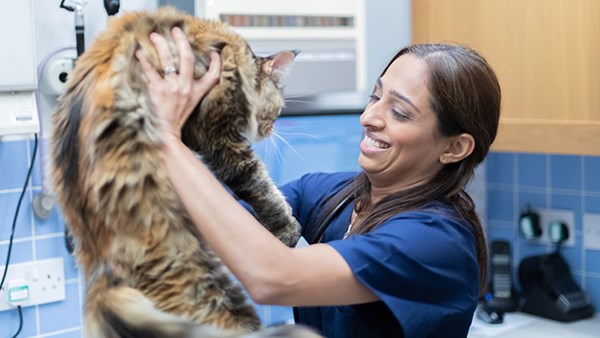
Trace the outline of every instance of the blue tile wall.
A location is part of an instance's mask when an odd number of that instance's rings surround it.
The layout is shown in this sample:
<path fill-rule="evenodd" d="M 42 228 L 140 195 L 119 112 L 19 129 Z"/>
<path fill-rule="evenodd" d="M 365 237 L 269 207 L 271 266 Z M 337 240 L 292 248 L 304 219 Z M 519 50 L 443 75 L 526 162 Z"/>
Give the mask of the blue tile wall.
<path fill-rule="evenodd" d="M 66 292 L 66 301 L 23 308 L 24 327 L 19 337 L 57 337 L 64 338 L 81 337 L 83 294 L 84 282 L 78 271 L 73 257 L 66 251 L 64 243 L 64 221 L 60 212 L 57 208 L 45 219 L 36 218 L 31 209 L 31 197 L 42 190 L 42 179 L 41 168 L 45 166 L 40 161 L 40 150 L 44 152 L 41 156 L 47 156 L 47 147 L 39 147 L 32 178 L 22 203 L 16 226 L 15 239 L 12 250 L 11 263 L 17 263 L 53 257 L 63 257 L 65 264 Z M 339 116 L 283 117 L 276 122 L 276 129 L 279 136 L 264 141 L 256 146 L 256 150 L 260 157 L 264 159 L 276 183 L 282 184 L 307 172 L 322 171 L 358 170 L 357 158 L 359 153 L 358 145 L 362 130 L 358 121 L 358 115 Z M 33 147 L 33 140 L 17 140 L 13 141 L 0 141 L 0 266 L 4 266 L 14 213 L 27 172 Z M 279 306 L 257 306 L 258 312 L 265 325 L 275 324 L 289 321 L 293 318 L 291 308 Z M 18 314 L 16 310 L 0 311 L 0 338 L 12 337 L 18 327 Z"/>
<path fill-rule="evenodd" d="M 561 248 L 561 253 L 568 263 L 575 281 L 585 290 L 595 304 L 598 312 L 600 308 L 600 251 L 585 249 L 583 245 L 583 214 L 588 213 L 600 213 L 600 156 L 585 156 L 499 152 L 491 152 L 486 161 L 487 199 L 487 217 L 486 221 L 488 240 L 507 240 L 512 243 L 514 275 L 514 281 L 517 291 L 521 288 L 517 275 L 518 264 L 524 257 L 554 252 L 555 246 L 548 244 L 542 244 L 524 240 L 519 235 L 517 224 L 520 212 L 527 203 L 534 208 L 553 208 L 573 211 L 575 215 L 575 246 L 571 247 L 565 246 Z"/>
<path fill-rule="evenodd" d="M 323 116 L 281 117 L 276 124 L 276 131 L 284 140 L 276 137 L 263 141 L 255 146 L 255 150 L 267 165 L 275 182 L 280 185 L 297 178 L 306 173 L 311 172 L 355 171 L 360 169 L 357 162 L 359 151 L 359 144 L 362 134 L 362 128 L 358 120 L 359 115 L 339 115 L 337 116 Z M 275 306 L 265 306 L 257 305 L 258 311 L 263 321 L 268 324 L 276 324 L 294 320 L 291 307 Z"/>
<path fill-rule="evenodd" d="M 15 234 L 10 263 L 20 263 L 40 259 L 62 256 L 65 262 L 66 301 L 23 308 L 23 329 L 18 337 L 81 337 L 81 281 L 72 256 L 67 253 L 64 244 L 64 224 L 58 210 L 54 211 L 49 218 L 43 220 L 34 216 L 31 207 L 32 196 L 41 191 L 41 158 L 47 154 L 39 152 L 43 147 L 39 146 L 32 175 L 21 205 L 15 228 Z M 0 141 L 0 267 L 5 265 L 14 215 L 29 166 L 34 145 L 32 140 Z M 17 310 L 0 311 L 0 338 L 12 337 L 19 325 Z"/>
<path fill-rule="evenodd" d="M 520 238 L 516 226 L 518 215 L 526 202 L 534 207 L 566 209 L 574 211 L 576 224 L 576 246 L 563 248 L 562 252 L 571 268 L 574 278 L 600 309 L 600 251 L 583 249 L 582 219 L 584 213 L 600 213 L 600 157 L 494 152 L 486 158 L 487 213 L 485 221 L 489 240 L 504 239 L 513 243 L 514 262 L 519 262 L 523 257 L 551 252 L 553 246 L 529 242 Z M 276 183 L 282 184 L 307 172 L 322 171 L 357 170 L 358 143 L 362 134 L 357 115 L 339 116 L 283 117 L 275 124 L 279 134 L 285 141 L 276 137 L 258 144 L 255 149 L 267 164 Z M 63 302 L 23 308 L 24 326 L 21 336 L 64 337 L 81 337 L 81 310 L 83 303 L 83 281 L 72 258 L 65 250 L 63 239 L 64 222 L 59 210 L 55 210 L 47 219 L 42 220 L 33 215 L 30 205 L 31 196 L 41 190 L 41 171 L 38 153 L 33 179 L 24 198 L 17 224 L 11 263 L 61 256 L 65 262 L 67 299 Z M 14 212 L 25 177 L 34 143 L 30 140 L 0 141 L 0 263 L 5 260 Z M 272 306 L 256 306 L 265 325 L 290 321 L 292 316 L 290 307 Z M 0 338 L 8 337 L 18 328 L 18 316 L 16 310 L 0 311 Z M 519 288 L 517 279 L 514 284 Z"/>
<path fill-rule="evenodd" d="M 280 137 L 272 137 L 256 145 L 255 150 L 267 165 L 274 180 L 277 184 L 282 184 L 299 177 L 303 174 L 308 172 L 323 171 L 328 172 L 344 170 L 359 170 L 357 160 L 359 153 L 359 144 L 362 133 L 358 115 L 339 115 L 337 116 L 319 116 L 281 117 L 276 124 L 276 132 Z"/>

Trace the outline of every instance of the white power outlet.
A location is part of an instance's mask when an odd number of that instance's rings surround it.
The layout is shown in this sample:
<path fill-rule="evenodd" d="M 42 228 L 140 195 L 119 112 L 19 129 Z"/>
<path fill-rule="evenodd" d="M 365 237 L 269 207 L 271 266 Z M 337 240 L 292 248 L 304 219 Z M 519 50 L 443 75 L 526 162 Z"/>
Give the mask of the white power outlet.
<path fill-rule="evenodd" d="M 65 286 L 64 263 L 62 257 L 53 258 L 9 265 L 7 275 L 4 284 L 0 290 L 0 311 L 16 308 L 17 304 L 23 307 L 65 300 Z M 4 268 L 0 268 L 0 277 L 4 272 Z"/>
<path fill-rule="evenodd" d="M 535 211 L 539 214 L 540 218 L 540 226 L 542 230 L 542 236 L 535 241 L 542 243 L 551 243 L 549 235 L 549 224 L 554 221 L 559 221 L 564 223 L 567 227 L 569 232 L 569 236 L 567 240 L 560 245 L 572 247 L 575 246 L 576 242 L 575 237 L 575 213 L 570 210 L 548 209 L 537 209 L 536 207 Z"/>
<path fill-rule="evenodd" d="M 583 230 L 584 248 L 596 250 L 600 250 L 600 214 L 585 213 L 583 217 Z"/>

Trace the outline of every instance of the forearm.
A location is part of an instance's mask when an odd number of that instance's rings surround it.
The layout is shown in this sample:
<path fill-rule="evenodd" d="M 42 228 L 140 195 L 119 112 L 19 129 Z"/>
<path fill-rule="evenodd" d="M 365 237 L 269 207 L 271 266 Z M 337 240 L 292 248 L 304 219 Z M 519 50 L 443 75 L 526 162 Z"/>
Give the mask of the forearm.
<path fill-rule="evenodd" d="M 195 155 L 178 140 L 174 140 L 163 147 L 164 162 L 171 182 L 197 228 L 217 254 L 246 288 L 256 302 L 283 305 L 332 305 L 360 303 L 375 300 L 376 296 L 358 282 L 353 276 L 352 272 L 342 257 L 329 245 L 319 244 L 301 249 L 292 249 L 286 246 L 269 232 L 244 208 L 228 193 L 205 165 L 196 159 Z"/>
<path fill-rule="evenodd" d="M 293 250 L 287 247 L 271 234 L 223 188 L 221 184 L 204 164 L 196 159 L 194 154 L 180 142 L 174 140 L 166 144 L 163 148 L 164 162 L 171 182 L 195 224 L 217 254 L 246 287 L 254 284 L 257 275 L 268 280 L 274 272 L 283 271 L 277 268 Z"/>

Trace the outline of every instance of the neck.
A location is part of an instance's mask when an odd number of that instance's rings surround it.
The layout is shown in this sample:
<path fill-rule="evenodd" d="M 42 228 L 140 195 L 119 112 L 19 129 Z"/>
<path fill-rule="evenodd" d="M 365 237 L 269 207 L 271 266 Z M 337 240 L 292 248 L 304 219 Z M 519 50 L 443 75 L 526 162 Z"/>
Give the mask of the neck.
<path fill-rule="evenodd" d="M 410 182 L 400 182 L 397 184 L 393 185 L 386 182 L 381 182 L 370 178 L 371 186 L 371 204 L 374 205 L 380 201 L 387 196 L 392 194 L 411 189 L 415 187 L 421 186 L 425 184 L 431 180 L 432 176 L 425 177 L 419 178 Z"/>

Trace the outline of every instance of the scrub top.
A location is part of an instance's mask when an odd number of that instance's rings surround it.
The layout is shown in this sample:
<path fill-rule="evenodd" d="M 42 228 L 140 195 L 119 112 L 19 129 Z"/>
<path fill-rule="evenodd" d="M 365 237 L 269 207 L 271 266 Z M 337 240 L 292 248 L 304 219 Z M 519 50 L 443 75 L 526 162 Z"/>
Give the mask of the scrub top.
<path fill-rule="evenodd" d="M 346 261 L 357 279 L 379 297 L 380 301 L 350 306 L 302 307 L 295 308 L 296 322 L 312 326 L 328 338 L 373 337 L 466 337 L 478 301 L 479 277 L 475 240 L 470 224 L 463 220 L 450 205 L 436 200 L 422 210 L 399 213 L 367 234 L 350 236 L 346 239 L 342 239 L 350 220 L 353 203 L 348 204 L 331 222 L 320 241 L 333 247 Z M 302 226 L 302 234 L 306 237 L 314 232 L 323 205 L 329 196 L 351 181 L 358 173 L 315 173 L 306 175 L 280 188 L 292 207 L 294 215 Z"/>

